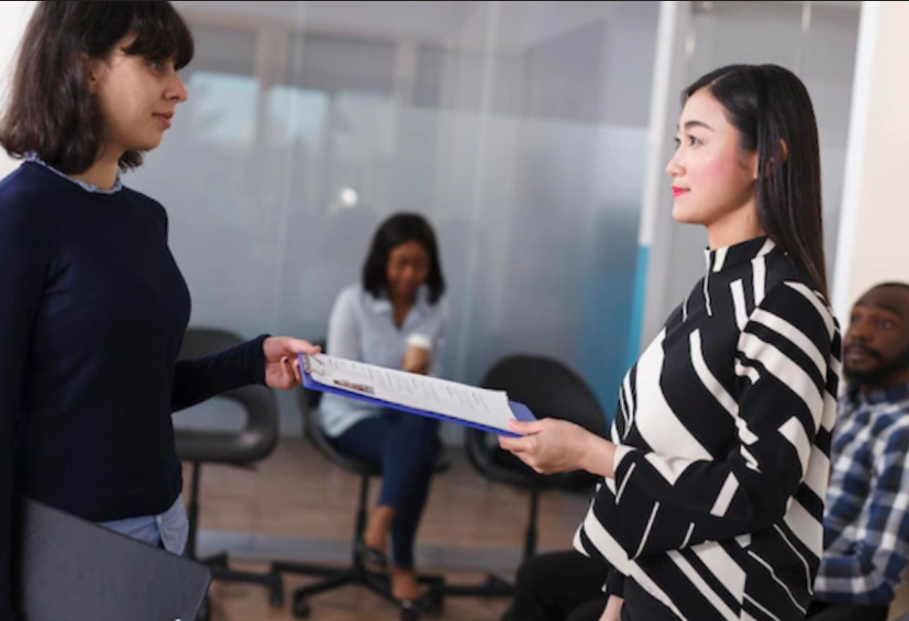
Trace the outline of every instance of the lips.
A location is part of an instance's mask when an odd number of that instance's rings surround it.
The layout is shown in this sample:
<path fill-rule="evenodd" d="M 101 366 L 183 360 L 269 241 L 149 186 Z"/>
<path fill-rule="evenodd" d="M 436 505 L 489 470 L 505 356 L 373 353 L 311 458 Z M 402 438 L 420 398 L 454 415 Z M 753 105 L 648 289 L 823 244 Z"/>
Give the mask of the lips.
<path fill-rule="evenodd" d="M 170 127 L 172 123 L 172 119 L 174 115 L 171 111 L 167 113 L 154 113 L 153 116 L 163 124 L 167 127 Z"/>
<path fill-rule="evenodd" d="M 673 185 L 672 189 L 673 199 L 677 198 L 689 192 L 690 190 L 686 188 L 681 188 Z"/>
<path fill-rule="evenodd" d="M 876 361 L 880 359 L 880 354 L 877 352 L 862 346 L 853 345 L 845 348 L 844 356 L 847 360 L 855 362 L 872 361 Z"/>

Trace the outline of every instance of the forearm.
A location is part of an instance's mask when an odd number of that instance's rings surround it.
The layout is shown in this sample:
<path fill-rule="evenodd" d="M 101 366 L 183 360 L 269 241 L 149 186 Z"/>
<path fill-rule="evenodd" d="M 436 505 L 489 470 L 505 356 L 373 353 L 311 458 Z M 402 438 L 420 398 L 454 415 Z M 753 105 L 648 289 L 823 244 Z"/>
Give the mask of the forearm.
<path fill-rule="evenodd" d="M 265 363 L 263 345 L 266 334 L 255 339 L 221 352 L 190 360 L 179 361 L 175 368 L 172 398 L 172 411 L 178 411 L 192 406 L 227 391 L 251 384 L 265 384 L 264 371 Z"/>

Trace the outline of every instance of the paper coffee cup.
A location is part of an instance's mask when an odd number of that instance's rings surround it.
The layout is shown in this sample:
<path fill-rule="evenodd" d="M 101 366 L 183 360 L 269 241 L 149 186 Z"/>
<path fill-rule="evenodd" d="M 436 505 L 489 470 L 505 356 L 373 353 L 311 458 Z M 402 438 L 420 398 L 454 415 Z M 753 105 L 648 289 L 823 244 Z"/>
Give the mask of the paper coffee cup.
<path fill-rule="evenodd" d="M 428 337 L 424 335 L 415 333 L 409 336 L 407 340 L 407 344 L 409 348 L 411 347 L 421 349 L 428 351 L 432 351 L 432 340 Z"/>
<path fill-rule="evenodd" d="M 432 342 L 429 337 L 419 334 L 412 334 L 407 340 L 407 349 L 404 362 L 404 368 L 407 370 L 414 370 L 419 369 L 424 370 L 428 370 L 430 362 L 432 346 Z"/>

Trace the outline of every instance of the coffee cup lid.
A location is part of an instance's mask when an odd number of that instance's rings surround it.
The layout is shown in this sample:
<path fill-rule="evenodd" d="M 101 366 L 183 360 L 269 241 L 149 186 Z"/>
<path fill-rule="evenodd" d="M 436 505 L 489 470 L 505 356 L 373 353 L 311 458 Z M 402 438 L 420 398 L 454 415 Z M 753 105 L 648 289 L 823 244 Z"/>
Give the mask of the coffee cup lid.
<path fill-rule="evenodd" d="M 413 347 L 430 350 L 432 349 L 432 342 L 430 338 L 424 335 L 415 333 L 409 336 L 407 340 L 407 345 Z"/>

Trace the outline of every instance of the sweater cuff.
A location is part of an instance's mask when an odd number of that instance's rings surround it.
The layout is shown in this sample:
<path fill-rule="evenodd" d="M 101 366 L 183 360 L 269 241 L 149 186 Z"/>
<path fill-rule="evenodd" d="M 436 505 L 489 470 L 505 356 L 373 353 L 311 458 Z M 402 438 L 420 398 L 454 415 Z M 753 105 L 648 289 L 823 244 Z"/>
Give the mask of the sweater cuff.
<path fill-rule="evenodd" d="M 607 597 L 614 596 L 621 598 L 624 598 L 624 586 L 625 576 L 614 568 L 609 571 L 604 591 Z"/>

